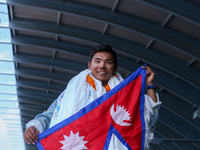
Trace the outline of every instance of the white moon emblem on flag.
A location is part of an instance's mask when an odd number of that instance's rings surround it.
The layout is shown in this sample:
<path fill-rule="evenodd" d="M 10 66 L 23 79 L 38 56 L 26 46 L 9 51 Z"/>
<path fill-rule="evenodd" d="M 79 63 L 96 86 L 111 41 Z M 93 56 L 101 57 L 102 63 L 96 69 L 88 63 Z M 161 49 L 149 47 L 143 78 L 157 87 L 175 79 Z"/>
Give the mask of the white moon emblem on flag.
<path fill-rule="evenodd" d="M 117 105 L 116 110 L 115 112 L 114 109 L 114 104 L 113 104 L 110 109 L 110 113 L 112 118 L 115 122 L 117 124 L 121 126 L 130 126 L 131 124 L 123 121 L 130 121 L 131 119 L 132 118 L 128 115 L 130 115 L 126 109 L 125 110 L 124 106 Z"/>

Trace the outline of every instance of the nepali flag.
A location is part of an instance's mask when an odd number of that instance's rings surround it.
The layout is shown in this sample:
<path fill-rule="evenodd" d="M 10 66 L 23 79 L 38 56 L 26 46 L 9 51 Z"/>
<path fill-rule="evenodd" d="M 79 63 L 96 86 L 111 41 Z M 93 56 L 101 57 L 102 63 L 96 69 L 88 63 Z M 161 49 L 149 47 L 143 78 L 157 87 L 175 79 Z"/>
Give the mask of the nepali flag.
<path fill-rule="evenodd" d="M 83 150 L 87 149 L 92 150 L 115 150 L 114 146 L 119 148 L 117 149 L 123 149 L 119 147 L 124 147 L 128 150 L 143 150 L 145 142 L 145 132 L 144 109 L 144 93 L 145 89 L 146 69 L 139 68 L 127 78 L 122 82 L 114 88 L 85 107 L 75 114 L 61 122 L 38 135 L 39 139 L 36 145 L 41 150 Z"/>

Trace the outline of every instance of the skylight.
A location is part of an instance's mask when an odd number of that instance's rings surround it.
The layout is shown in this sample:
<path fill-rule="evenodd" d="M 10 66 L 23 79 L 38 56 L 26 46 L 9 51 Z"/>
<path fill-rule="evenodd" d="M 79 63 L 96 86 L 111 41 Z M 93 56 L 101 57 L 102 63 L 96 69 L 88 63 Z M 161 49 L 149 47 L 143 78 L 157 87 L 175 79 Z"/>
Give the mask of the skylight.
<path fill-rule="evenodd" d="M 15 77 L 14 72 L 13 52 L 11 42 L 10 44 L 11 39 L 11 35 L 10 30 L 8 27 L 9 22 L 7 5 L 5 4 L 0 4 L 0 129 L 1 127 L 0 134 L 0 149 L 13 150 L 25 150 L 24 146 L 23 135 L 21 124 L 21 119 L 18 100 L 17 99 L 17 90 Z M 6 3 L 6 1 L 0 0 L 1 3 Z"/>

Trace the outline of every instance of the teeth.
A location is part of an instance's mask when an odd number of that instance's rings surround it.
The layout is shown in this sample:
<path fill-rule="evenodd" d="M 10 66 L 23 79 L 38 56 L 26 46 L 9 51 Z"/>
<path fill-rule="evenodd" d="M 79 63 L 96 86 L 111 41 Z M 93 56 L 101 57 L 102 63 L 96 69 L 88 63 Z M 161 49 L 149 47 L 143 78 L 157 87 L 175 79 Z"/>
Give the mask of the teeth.
<path fill-rule="evenodd" d="M 98 72 L 101 74 L 105 74 L 105 72 Z"/>

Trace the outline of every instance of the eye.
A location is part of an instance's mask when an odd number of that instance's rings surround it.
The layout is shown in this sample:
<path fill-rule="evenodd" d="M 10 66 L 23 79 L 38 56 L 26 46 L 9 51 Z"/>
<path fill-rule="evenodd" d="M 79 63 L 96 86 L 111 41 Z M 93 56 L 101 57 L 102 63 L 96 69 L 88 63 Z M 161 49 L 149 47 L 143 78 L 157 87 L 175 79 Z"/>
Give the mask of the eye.
<path fill-rule="evenodd" d="M 112 64 L 112 62 L 110 61 L 108 62 L 106 63 L 108 64 Z"/>
<path fill-rule="evenodd" d="M 100 63 L 100 61 L 96 60 L 95 63 Z"/>

